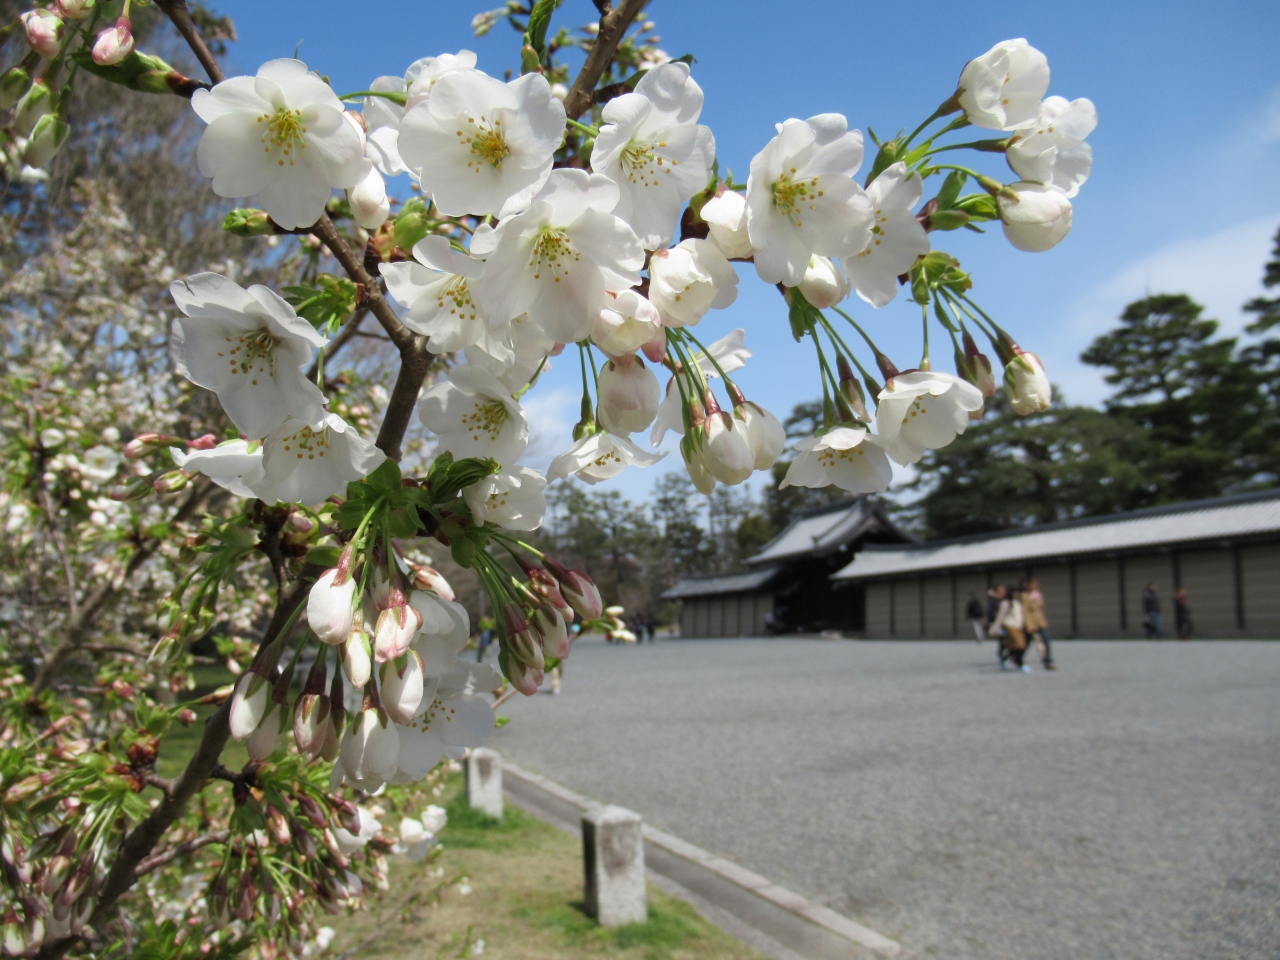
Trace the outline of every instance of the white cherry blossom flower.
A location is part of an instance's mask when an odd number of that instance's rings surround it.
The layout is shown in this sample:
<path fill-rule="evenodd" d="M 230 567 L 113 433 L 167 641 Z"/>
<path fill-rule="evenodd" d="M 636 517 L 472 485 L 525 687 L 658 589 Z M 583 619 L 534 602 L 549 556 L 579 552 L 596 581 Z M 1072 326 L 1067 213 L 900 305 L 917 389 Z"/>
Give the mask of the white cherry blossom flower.
<path fill-rule="evenodd" d="M 335 645 L 345 642 L 351 633 L 354 619 L 354 597 L 357 584 L 355 578 L 340 567 L 328 569 L 316 580 L 308 594 L 307 611 L 307 621 L 310 628 L 321 642 Z"/>
<path fill-rule="evenodd" d="M 1065 194 L 1055 187 L 1027 181 L 1019 181 L 1008 186 L 1017 193 L 1018 199 L 1014 200 L 1002 195 L 997 198 L 1005 236 L 1015 248 L 1027 252 L 1044 252 L 1057 245 L 1070 231 L 1072 224 L 1072 204 Z"/>
<path fill-rule="evenodd" d="M 595 484 L 616 476 L 631 464 L 640 467 L 651 466 L 666 456 L 666 452 L 658 453 L 646 452 L 623 437 L 607 433 L 597 433 L 579 439 L 570 449 L 553 460 L 546 474 L 548 482 L 575 476 L 589 484 Z"/>
<path fill-rule="evenodd" d="M 969 414 L 983 407 L 983 397 L 978 388 L 954 375 L 936 371 L 915 370 L 899 374 L 889 379 L 879 396 L 877 423 L 878 439 L 890 458 L 903 465 L 917 463 L 927 450 L 946 446 L 970 424 Z"/>
<path fill-rule="evenodd" d="M 216 484 L 236 496 L 247 498 L 254 498 L 259 496 L 255 489 L 263 484 L 262 445 L 256 441 L 231 440 L 207 450 L 184 451 L 178 448 L 169 448 L 176 466 L 189 473 L 202 473 Z"/>
<path fill-rule="evenodd" d="M 384 97 L 367 97 L 363 107 L 363 114 L 367 129 L 367 153 L 384 175 L 393 176 L 406 172 L 407 168 L 400 155 L 398 144 L 400 126 L 406 111 L 427 99 L 435 81 L 446 73 L 458 70 L 474 70 L 477 57 L 472 51 L 463 50 L 458 53 L 422 58 L 411 64 L 402 77 L 380 76 L 367 88 L 371 91 L 406 94 L 406 104 L 402 106 Z"/>
<path fill-rule="evenodd" d="M 217 84 L 212 90 L 197 90 L 191 101 L 194 111 L 209 125 L 201 138 L 196 155 L 201 173 L 212 179 L 214 192 L 224 198 L 256 197 L 276 223 L 288 230 L 312 225 L 319 219 L 333 189 L 351 189 L 363 173 L 364 145 L 358 128 L 344 117 L 344 106 L 329 86 L 297 59 L 279 59 L 263 64 L 255 77 L 234 77 Z"/>
<path fill-rule="evenodd" d="M 487 477 L 464 489 L 463 494 L 475 521 L 480 524 L 489 523 L 511 530 L 530 531 L 541 526 L 546 509 L 544 490 L 547 481 L 537 471 L 527 467 L 515 467 Z"/>
<path fill-rule="evenodd" d="M 484 263 L 454 249 L 444 236 L 432 235 L 422 239 L 413 247 L 414 261 L 381 264 L 381 272 L 393 297 L 408 309 L 401 320 L 412 330 L 428 337 L 429 348 L 436 353 L 455 352 L 486 341 L 487 321 L 472 298 L 484 271 Z"/>
<path fill-rule="evenodd" d="M 373 792 L 396 775 L 400 746 L 399 727 L 377 709 L 370 708 L 359 711 L 349 723 L 343 735 L 340 751 L 340 762 L 347 780 L 367 792 Z"/>
<path fill-rule="evenodd" d="M 634 91 L 611 99 L 602 110 L 603 123 L 591 153 L 591 170 L 604 174 L 620 186 L 620 200 L 614 212 L 632 226 L 644 248 L 651 251 L 670 243 L 684 203 L 706 186 L 715 157 L 715 142 L 710 128 L 696 123 L 703 105 L 703 93 L 684 63 L 669 63 L 645 72 Z"/>
<path fill-rule="evenodd" d="M 393 852 L 402 854 L 412 861 L 422 860 L 437 841 L 436 833 L 428 829 L 423 820 L 418 818 L 404 817 L 401 822 L 399 830 L 400 840 L 393 848 Z"/>
<path fill-rule="evenodd" d="M 507 84 L 474 70 L 457 70 L 436 79 L 427 100 L 407 110 L 401 123 L 397 146 L 404 163 L 419 179 L 442 213 L 451 216 L 470 214 L 504 217 L 524 209 L 550 173 L 554 153 L 563 138 L 565 115 L 563 104 L 551 95 L 550 85 L 540 73 L 529 73 Z"/>
<path fill-rule="evenodd" d="M 301 367 L 310 362 L 312 349 L 328 342 L 280 296 L 261 284 L 245 289 L 221 274 L 202 273 L 170 284 L 171 295 L 186 317 L 174 320 L 170 349 L 177 371 L 199 386 L 212 390 L 235 425 L 251 439 L 261 439 L 291 417 L 313 423 L 324 414 L 324 394 L 302 374 Z"/>
<path fill-rule="evenodd" d="M 877 438 L 861 426 L 843 426 L 832 429 L 820 436 L 803 439 L 795 445 L 799 453 L 779 487 L 798 486 L 817 488 L 834 485 L 852 494 L 878 493 L 887 489 L 892 477 L 892 467 Z"/>
<path fill-rule="evenodd" d="M 799 289 L 809 303 L 819 309 L 826 309 L 843 301 L 852 290 L 852 286 L 837 264 L 829 258 L 815 255 L 811 257 L 809 265 L 799 285 Z"/>
<path fill-rule="evenodd" d="M 471 363 L 453 368 L 447 380 L 428 389 L 418 401 L 419 416 L 423 424 L 439 437 L 439 448 L 452 454 L 455 458 L 490 457 L 503 464 L 512 464 L 524 452 L 529 436 L 527 416 L 506 386 L 499 382 L 493 374 Z"/>
<path fill-rule="evenodd" d="M 748 226 L 757 272 L 764 282 L 798 286 L 813 254 L 834 257 L 852 256 L 866 247 L 870 237 L 872 203 L 853 178 L 863 159 L 862 131 L 848 131 L 846 118 L 839 114 L 822 114 L 803 121 L 792 118 L 777 126 L 778 134 L 752 160 L 747 190 Z"/>
<path fill-rule="evenodd" d="M 645 255 L 632 229 L 611 212 L 618 202 L 618 186 L 604 176 L 576 169 L 554 170 L 527 210 L 500 222 L 496 229 L 478 228 L 471 242 L 471 253 L 486 258 L 484 284 L 478 289 L 478 302 L 493 322 L 503 322 L 527 313 L 547 336 L 560 343 L 577 342 L 588 335 L 593 320 L 606 303 L 606 293 L 619 293 L 638 284 Z"/>
<path fill-rule="evenodd" d="M 746 198 L 740 192 L 728 189 L 723 183 L 718 186 L 716 195 L 706 202 L 701 209 L 700 216 L 708 224 L 709 238 L 727 258 L 735 259 L 749 258 L 753 253 L 749 234 Z"/>
<path fill-rule="evenodd" d="M 386 459 L 385 454 L 336 414 L 329 413 L 314 423 L 293 420 L 285 422 L 264 440 L 262 458 L 263 476 L 260 496 L 268 503 L 283 501 L 310 505 L 320 503 L 332 495 L 344 493 L 349 482 L 366 477 Z"/>
<path fill-rule="evenodd" d="M 383 707 L 394 722 L 404 724 L 411 721 L 421 705 L 424 694 L 424 665 L 421 656 L 411 649 L 403 659 L 383 663 L 380 672 L 380 697 Z"/>
<path fill-rule="evenodd" d="M 591 340 L 609 356 L 622 356 L 634 353 L 661 333 L 662 322 L 661 315 L 653 304 L 636 290 L 630 289 L 608 297 L 603 308 L 596 317 L 591 326 Z"/>
<path fill-rule="evenodd" d="M 719 377 L 716 364 L 728 374 L 740 369 L 753 354 L 750 348 L 745 348 L 745 329 L 737 328 L 707 347 L 705 352 L 699 351 L 692 358 L 706 377 Z M 655 448 L 659 445 L 668 430 L 674 431 L 677 435 L 683 435 L 684 431 L 681 394 L 673 376 L 669 380 L 651 432 L 650 441 Z"/>
<path fill-rule="evenodd" d="M 649 262 L 650 282 L 649 297 L 662 318 L 664 325 L 677 328 L 697 324 L 709 310 L 726 308 L 737 299 L 738 274 L 717 246 L 708 240 L 690 238 L 669 249 L 655 251 Z"/>
<path fill-rule="evenodd" d="M 120 463 L 120 457 L 113 448 L 103 445 L 99 445 L 86 450 L 79 466 L 79 471 L 83 477 L 96 486 L 100 486 L 114 478 L 118 471 Z"/>
<path fill-rule="evenodd" d="M 1011 130 L 1035 120 L 1039 113 L 1041 100 L 1048 87 L 1050 76 L 1047 58 L 1023 38 L 999 42 L 986 53 L 966 64 L 959 80 L 959 102 L 971 123 L 988 129 Z"/>
<path fill-rule="evenodd" d="M 923 184 L 918 174 L 908 174 L 905 164 L 898 162 L 883 170 L 867 188 L 867 194 L 873 205 L 873 223 L 870 242 L 863 250 L 842 260 L 844 270 L 861 298 L 879 309 L 895 298 L 899 288 L 898 277 L 908 272 L 920 257 L 930 252 L 928 234 L 916 219 L 913 209 L 922 198 Z"/>
<path fill-rule="evenodd" d="M 1006 153 L 1009 164 L 1023 180 L 1034 181 L 1059 188 L 1069 198 L 1074 197 L 1089 175 L 1092 162 L 1091 146 L 1084 141 L 1097 125 L 1096 109 L 1090 100 L 1083 98 L 1068 102 L 1064 97 L 1052 96 L 1043 101 L 1039 118 L 1031 125 L 1016 132 Z"/>
<path fill-rule="evenodd" d="M 488 664 L 470 663 L 459 660 L 441 677 L 432 697 L 409 724 L 398 728 L 399 740 L 398 770 L 390 782 L 409 783 L 421 780 L 449 751 L 481 746 L 493 732 L 495 722 L 491 697 L 485 696 L 503 685 L 503 677 Z"/>
<path fill-rule="evenodd" d="M 785 430 L 775 415 L 751 401 L 747 401 L 735 408 L 734 414 L 743 424 L 751 451 L 755 459 L 754 466 L 755 470 L 768 470 L 781 454 L 784 448 L 786 440 Z"/>
<path fill-rule="evenodd" d="M 62 445 L 66 440 L 67 437 L 64 431 L 55 427 L 49 427 L 42 430 L 39 436 L 40 445 L 46 450 L 50 450 Z"/>
<path fill-rule="evenodd" d="M 427 694 L 434 690 L 434 682 L 450 669 L 470 636 L 470 624 L 466 609 L 456 602 L 443 599 L 431 591 L 415 590 L 410 597 L 410 604 L 421 614 L 422 622 L 418 634 L 414 637 L 411 646 L 423 659 L 425 675 L 428 679 Z"/>
<path fill-rule="evenodd" d="M 727 485 L 737 485 L 749 478 L 755 467 L 756 455 L 744 422 L 723 411 L 708 412 L 702 428 L 701 445 L 702 461 L 710 475 L 718 481 Z"/>
<path fill-rule="evenodd" d="M 598 380 L 599 394 L 598 410 L 600 422 L 611 433 L 625 435 L 647 429 L 656 417 L 660 399 L 659 384 L 656 376 L 637 355 L 609 360 L 600 371 Z"/>

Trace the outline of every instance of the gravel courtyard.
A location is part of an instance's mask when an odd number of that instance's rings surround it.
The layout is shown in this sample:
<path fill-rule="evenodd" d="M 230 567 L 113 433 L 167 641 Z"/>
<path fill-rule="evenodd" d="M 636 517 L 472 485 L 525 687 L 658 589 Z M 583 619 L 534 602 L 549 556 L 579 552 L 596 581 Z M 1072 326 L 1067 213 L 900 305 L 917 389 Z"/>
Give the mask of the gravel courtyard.
<path fill-rule="evenodd" d="M 587 639 L 575 646 L 560 697 L 516 698 L 492 745 L 514 761 L 588 796 L 634 808 L 656 826 L 735 861 L 890 935 L 921 956 L 983 960 L 1273 960 L 1280 955 L 1280 643 L 1062 642 L 1054 648 L 1062 669 L 1054 673 L 999 673 L 992 644 L 778 640 L 664 641 L 636 648 Z"/>

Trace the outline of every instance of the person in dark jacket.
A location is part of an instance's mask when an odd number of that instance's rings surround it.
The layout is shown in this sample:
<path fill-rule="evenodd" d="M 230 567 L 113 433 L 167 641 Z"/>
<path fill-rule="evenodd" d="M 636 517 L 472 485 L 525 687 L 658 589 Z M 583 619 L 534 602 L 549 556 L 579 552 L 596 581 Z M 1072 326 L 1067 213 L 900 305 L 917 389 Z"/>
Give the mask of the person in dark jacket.
<path fill-rule="evenodd" d="M 1158 588 L 1155 582 L 1150 582 L 1142 593 L 1142 601 L 1143 623 L 1146 639 L 1163 639 L 1163 629 L 1158 592 Z"/>
<path fill-rule="evenodd" d="M 1190 640 L 1193 633 L 1193 623 L 1188 594 L 1185 589 L 1179 589 L 1175 594 L 1174 601 L 1175 623 L 1176 631 L 1180 640 Z"/>
<path fill-rule="evenodd" d="M 975 633 L 975 641 L 980 644 L 986 639 L 988 622 L 986 618 L 984 606 L 974 593 L 970 593 L 966 609 L 966 616 L 971 620 Z"/>

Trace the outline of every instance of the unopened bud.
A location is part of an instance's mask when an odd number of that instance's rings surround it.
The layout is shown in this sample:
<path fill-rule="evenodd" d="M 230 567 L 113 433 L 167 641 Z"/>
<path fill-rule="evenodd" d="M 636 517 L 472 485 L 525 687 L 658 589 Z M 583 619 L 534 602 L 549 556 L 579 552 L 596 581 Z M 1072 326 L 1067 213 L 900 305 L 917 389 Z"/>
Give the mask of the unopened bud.
<path fill-rule="evenodd" d="M 80 21 L 87 19 L 93 12 L 96 5 L 96 0 L 55 0 L 54 6 L 58 14 L 66 19 Z"/>
<path fill-rule="evenodd" d="M 53 11 L 40 8 L 23 13 L 20 17 L 29 46 L 44 58 L 51 59 L 59 55 L 64 25 L 62 19 Z"/>
<path fill-rule="evenodd" d="M 170 494 L 178 492 L 185 488 L 190 481 L 192 476 L 178 469 L 164 473 L 156 478 L 151 484 L 158 494 Z"/>
<path fill-rule="evenodd" d="M 14 66 L 5 72 L 0 78 L 0 109 L 6 110 L 11 108 L 18 102 L 31 86 L 31 78 L 29 72 L 21 66 Z"/>
<path fill-rule="evenodd" d="M 275 233 L 275 228 L 265 210 L 245 208 L 235 208 L 223 220 L 223 229 L 237 236 L 246 237 L 269 235 Z"/>
<path fill-rule="evenodd" d="M 43 80 L 38 80 L 27 90 L 18 103 L 13 123 L 13 131 L 23 137 L 29 136 L 41 117 L 53 112 L 56 105 L 56 98 L 51 90 Z"/>
<path fill-rule="evenodd" d="M 153 432 L 146 432 L 138 435 L 126 444 L 123 451 L 126 458 L 137 459 L 144 457 L 167 447 L 181 445 L 182 441 L 178 438 Z"/>
<path fill-rule="evenodd" d="M 121 16 L 113 27 L 109 27 L 100 32 L 92 50 L 92 58 L 99 66 L 110 66 L 121 62 L 133 52 L 134 44 L 131 23 L 127 16 Z"/>
<path fill-rule="evenodd" d="M 142 499 L 153 491 L 149 477 L 133 477 L 124 484 L 111 490 L 110 497 L 113 501 L 123 502 Z"/>

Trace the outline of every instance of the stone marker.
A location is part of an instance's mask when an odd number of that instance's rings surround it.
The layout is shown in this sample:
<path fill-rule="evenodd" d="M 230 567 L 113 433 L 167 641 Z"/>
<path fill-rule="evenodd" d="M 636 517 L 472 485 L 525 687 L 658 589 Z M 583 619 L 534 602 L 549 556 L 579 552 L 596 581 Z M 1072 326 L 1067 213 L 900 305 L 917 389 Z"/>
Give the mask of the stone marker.
<path fill-rule="evenodd" d="M 481 811 L 488 816 L 501 820 L 503 816 L 503 792 L 502 763 L 500 753 L 486 748 L 477 748 L 470 752 L 467 759 L 466 780 L 468 799 L 470 807 Z"/>
<path fill-rule="evenodd" d="M 585 878 L 584 891 L 585 911 L 606 928 L 647 921 L 647 905 L 641 816 L 621 807 L 610 805 L 585 812 L 582 818 Z"/>

